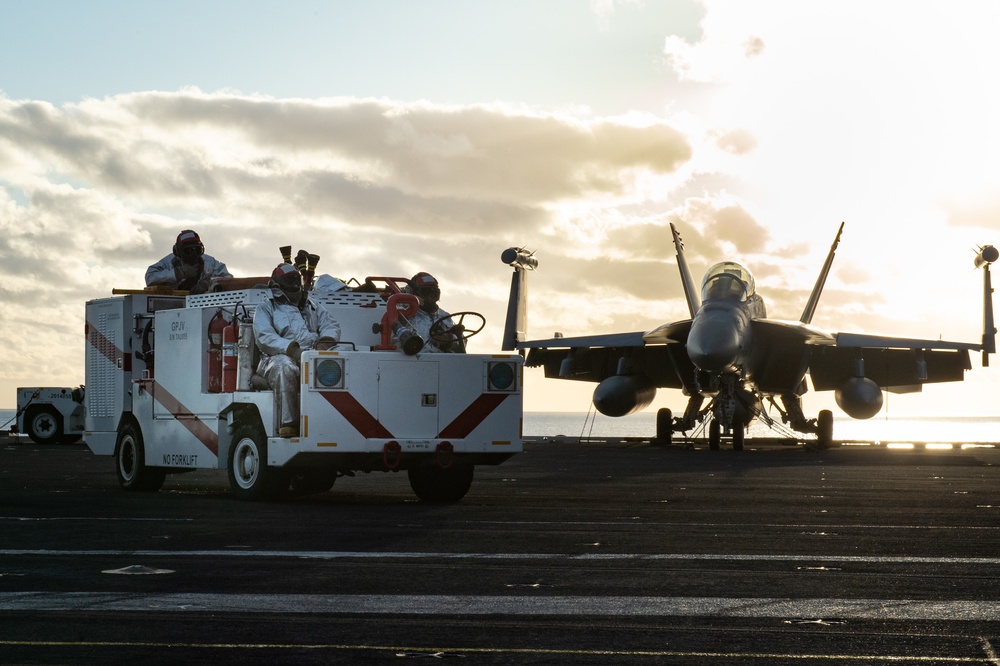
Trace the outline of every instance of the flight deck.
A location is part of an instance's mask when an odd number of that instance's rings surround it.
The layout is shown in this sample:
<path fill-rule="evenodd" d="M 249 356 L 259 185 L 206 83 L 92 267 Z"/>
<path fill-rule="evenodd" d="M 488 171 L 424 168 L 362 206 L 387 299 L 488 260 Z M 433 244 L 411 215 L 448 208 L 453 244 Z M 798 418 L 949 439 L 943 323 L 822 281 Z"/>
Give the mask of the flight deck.
<path fill-rule="evenodd" d="M 502 466 L 476 469 L 476 483 L 460 503 L 437 505 L 415 500 L 404 474 L 383 473 L 339 478 L 330 492 L 250 505 L 231 498 L 225 478 L 204 470 L 169 476 L 159 493 L 122 493 L 109 459 L 93 455 L 83 444 L 38 446 L 24 438 L 0 444 L 0 663 L 177 663 L 306 664 L 453 659 L 480 664 L 622 663 L 743 664 L 925 663 L 995 664 L 1000 646 L 1000 454 L 995 445 L 947 450 L 844 446 L 822 451 L 748 441 L 744 451 L 709 451 L 700 443 L 659 447 L 633 440 L 527 439 L 523 453 Z"/>

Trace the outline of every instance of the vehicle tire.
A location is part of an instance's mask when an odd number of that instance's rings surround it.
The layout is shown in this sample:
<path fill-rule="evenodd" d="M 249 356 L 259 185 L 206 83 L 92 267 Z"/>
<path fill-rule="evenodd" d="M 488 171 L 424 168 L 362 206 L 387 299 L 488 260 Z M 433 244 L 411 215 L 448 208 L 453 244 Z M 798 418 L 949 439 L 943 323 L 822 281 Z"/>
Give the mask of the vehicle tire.
<path fill-rule="evenodd" d="M 230 488 L 233 495 L 239 499 L 253 501 L 277 499 L 287 491 L 290 479 L 285 470 L 267 466 L 267 437 L 259 423 L 238 425 L 234 432 L 229 452 L 228 473 Z"/>
<path fill-rule="evenodd" d="M 319 469 L 317 470 L 309 470 L 292 474 L 291 481 L 291 489 L 294 493 L 301 494 L 317 494 L 327 492 L 332 489 L 337 478 L 337 473 L 336 469 Z"/>
<path fill-rule="evenodd" d="M 465 496 L 471 487 L 474 476 L 474 465 L 454 464 L 446 469 L 431 465 L 408 469 L 408 476 L 411 487 L 421 501 L 431 503 L 450 503 L 459 501 Z"/>
<path fill-rule="evenodd" d="M 120 426 L 115 447 L 115 459 L 118 482 L 125 491 L 156 492 L 162 487 L 167 472 L 162 469 L 149 467 L 145 463 L 143 437 L 139 426 L 133 419 L 125 419 Z"/>
<path fill-rule="evenodd" d="M 719 450 L 721 438 L 721 426 L 718 420 L 713 418 L 709 424 L 709 446 L 710 450 Z"/>
<path fill-rule="evenodd" d="M 816 447 L 821 450 L 830 448 L 833 444 L 833 418 L 832 411 L 828 410 L 822 410 L 818 413 L 817 424 L 817 434 Z"/>
<path fill-rule="evenodd" d="M 26 431 L 30 439 L 37 444 L 50 444 L 61 443 L 63 436 L 63 422 L 62 417 L 53 407 L 43 406 L 35 406 L 28 409 L 25 416 Z"/>
<path fill-rule="evenodd" d="M 661 446 L 670 446 L 672 443 L 672 424 L 673 426 L 672 411 L 668 408 L 662 408 L 657 411 L 656 418 L 656 445 Z"/>
<path fill-rule="evenodd" d="M 732 445 L 734 451 L 742 451 L 744 447 L 746 431 L 745 427 L 741 425 L 735 425 L 732 434 Z"/>

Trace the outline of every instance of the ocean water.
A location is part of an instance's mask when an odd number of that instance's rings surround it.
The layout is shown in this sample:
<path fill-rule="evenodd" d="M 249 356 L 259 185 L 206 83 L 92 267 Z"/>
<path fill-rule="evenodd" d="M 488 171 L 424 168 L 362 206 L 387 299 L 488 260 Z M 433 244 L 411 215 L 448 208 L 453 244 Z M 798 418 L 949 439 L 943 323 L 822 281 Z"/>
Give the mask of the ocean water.
<path fill-rule="evenodd" d="M 856 420 L 834 415 L 834 439 L 883 442 L 1000 443 L 1000 417 L 877 417 L 867 420 Z M 607 417 L 603 415 L 569 412 L 524 412 L 524 435 L 552 437 L 561 435 L 571 437 L 651 437 L 655 435 L 656 411 L 650 410 L 619 418 Z M 769 437 L 782 436 L 788 429 L 773 431 L 758 421 L 751 425 L 749 437 Z M 704 434 L 692 431 L 692 435 Z"/>
<path fill-rule="evenodd" d="M 1000 417 L 877 417 L 867 420 L 855 420 L 842 416 L 834 416 L 834 436 L 836 440 L 854 439 L 860 441 L 895 442 L 990 443 L 1000 442 Z M 577 412 L 524 412 L 524 435 L 534 437 L 651 437 L 655 435 L 655 411 L 651 410 L 619 418 L 611 418 L 600 414 Z M 0 430 L 5 431 L 11 427 L 16 409 L 0 409 Z M 751 427 L 749 436 L 768 437 L 781 436 L 756 421 Z"/>

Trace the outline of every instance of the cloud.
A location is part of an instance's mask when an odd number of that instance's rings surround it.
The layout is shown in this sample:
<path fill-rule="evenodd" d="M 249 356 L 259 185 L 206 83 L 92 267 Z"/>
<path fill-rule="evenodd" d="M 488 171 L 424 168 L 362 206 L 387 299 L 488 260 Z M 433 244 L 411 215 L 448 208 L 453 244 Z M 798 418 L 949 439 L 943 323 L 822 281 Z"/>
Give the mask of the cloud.
<path fill-rule="evenodd" d="M 741 155 L 749 153 L 757 146 L 757 139 L 750 132 L 745 129 L 733 129 L 735 130 L 723 131 L 718 130 L 710 132 L 710 138 L 713 139 L 718 147 L 727 152 L 736 155 Z"/>
<path fill-rule="evenodd" d="M 92 187 L 168 205 L 204 208 L 221 200 L 252 210 L 273 197 L 309 199 L 317 182 L 348 205 L 371 194 L 383 198 L 390 190 L 402 205 L 434 199 L 461 199 L 482 205 L 533 206 L 593 195 L 621 195 L 631 189 L 635 169 L 668 174 L 691 157 L 686 137 L 663 122 L 639 127 L 610 120 L 583 120 L 498 106 L 440 107 L 425 103 L 403 105 L 381 100 L 286 100 L 205 94 L 189 91 L 176 94 L 138 93 L 56 109 L 48 104 L 5 102 L 0 108 L 0 128 L 6 137 L 4 153 L 21 153 L 16 161 L 28 167 L 53 169 Z"/>
<path fill-rule="evenodd" d="M 603 33 L 610 30 L 611 21 L 618 8 L 624 6 L 629 6 L 637 8 L 643 8 L 645 3 L 641 0 L 590 0 L 590 7 L 597 21 L 598 27 Z"/>
<path fill-rule="evenodd" d="M 769 6 L 769 11 L 762 11 L 758 6 L 724 0 L 705 0 L 706 12 L 700 23 L 702 35 L 694 42 L 677 35 L 669 35 L 665 38 L 663 50 L 666 60 L 681 81 L 702 82 L 720 82 L 732 80 L 745 73 L 749 62 L 765 54 L 767 50 L 767 40 L 761 36 L 761 31 L 767 32 L 772 22 L 786 14 L 782 7 Z"/>
<path fill-rule="evenodd" d="M 632 223 L 634 215 L 617 212 L 620 206 L 643 207 L 649 179 L 680 178 L 693 153 L 687 136 L 664 119 L 652 116 L 613 118 L 548 113 L 504 104 L 452 106 L 373 99 L 284 99 L 192 90 L 174 92 L 139 92 L 57 106 L 41 101 L 0 99 L 0 293 L 6 305 L 2 332 L 19 340 L 1 354 L 0 384 L 75 383 L 82 382 L 81 336 L 84 301 L 109 295 L 113 287 L 140 287 L 146 267 L 169 252 L 178 231 L 190 227 L 200 232 L 209 253 L 225 262 L 235 275 L 267 275 L 278 260 L 277 246 L 289 243 L 321 255 L 320 269 L 342 278 L 435 271 L 453 299 L 452 309 L 502 308 L 507 274 L 497 259 L 502 248 L 540 240 L 549 262 L 564 280 L 578 285 L 588 270 L 599 270 L 619 284 L 610 290 L 647 298 L 640 285 L 651 258 L 602 266 L 596 257 L 586 266 L 572 258 L 586 241 L 566 221 L 601 218 L 603 229 Z M 45 356 L 44 373 L 22 361 Z M 57 351 L 44 356 L 35 350 L 43 346 Z M 498 323 L 502 317 L 491 309 L 490 320 Z"/>

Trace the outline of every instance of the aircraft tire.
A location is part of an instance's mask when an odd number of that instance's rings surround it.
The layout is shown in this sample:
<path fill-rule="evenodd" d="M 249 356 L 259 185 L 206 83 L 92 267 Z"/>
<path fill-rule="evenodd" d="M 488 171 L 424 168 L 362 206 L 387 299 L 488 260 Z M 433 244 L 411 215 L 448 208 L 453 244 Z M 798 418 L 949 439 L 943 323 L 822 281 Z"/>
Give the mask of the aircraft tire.
<path fill-rule="evenodd" d="M 740 451 L 744 450 L 745 437 L 746 431 L 745 427 L 741 425 L 735 425 L 733 429 L 732 438 L 733 451 Z"/>
<path fill-rule="evenodd" d="M 662 408 L 657 411 L 656 418 L 656 438 L 655 442 L 657 446 L 670 446 L 672 443 L 672 427 L 673 425 L 672 412 L 669 408 Z"/>
<path fill-rule="evenodd" d="M 459 501 L 466 495 L 472 484 L 474 476 L 474 466 L 456 463 L 446 469 L 431 465 L 412 468 L 408 469 L 408 476 L 411 487 L 421 501 L 429 503 L 451 503 Z"/>
<path fill-rule="evenodd" d="M 121 424 L 117 438 L 115 450 L 115 459 L 117 476 L 120 485 L 125 491 L 148 492 L 158 492 L 165 481 L 166 471 L 161 469 L 148 467 L 145 463 L 143 438 L 140 426 L 131 418 L 125 418 Z"/>
<path fill-rule="evenodd" d="M 714 417 L 709 424 L 709 446 L 710 450 L 719 450 L 721 439 L 721 425 Z"/>
<path fill-rule="evenodd" d="M 818 449 L 822 450 L 830 448 L 833 444 L 833 416 L 831 410 L 822 410 L 818 413 L 817 424 L 817 441 L 816 445 Z"/>
<path fill-rule="evenodd" d="M 37 444 L 45 444 L 62 443 L 63 435 L 63 423 L 61 415 L 52 408 L 45 406 L 33 406 L 28 409 L 25 420 L 27 434 L 32 441 Z"/>
<path fill-rule="evenodd" d="M 230 490 L 237 499 L 250 501 L 273 500 L 283 495 L 289 487 L 290 479 L 285 470 L 269 466 L 267 462 L 267 436 L 259 423 L 242 423 L 234 431 L 229 453 L 228 470 Z"/>

